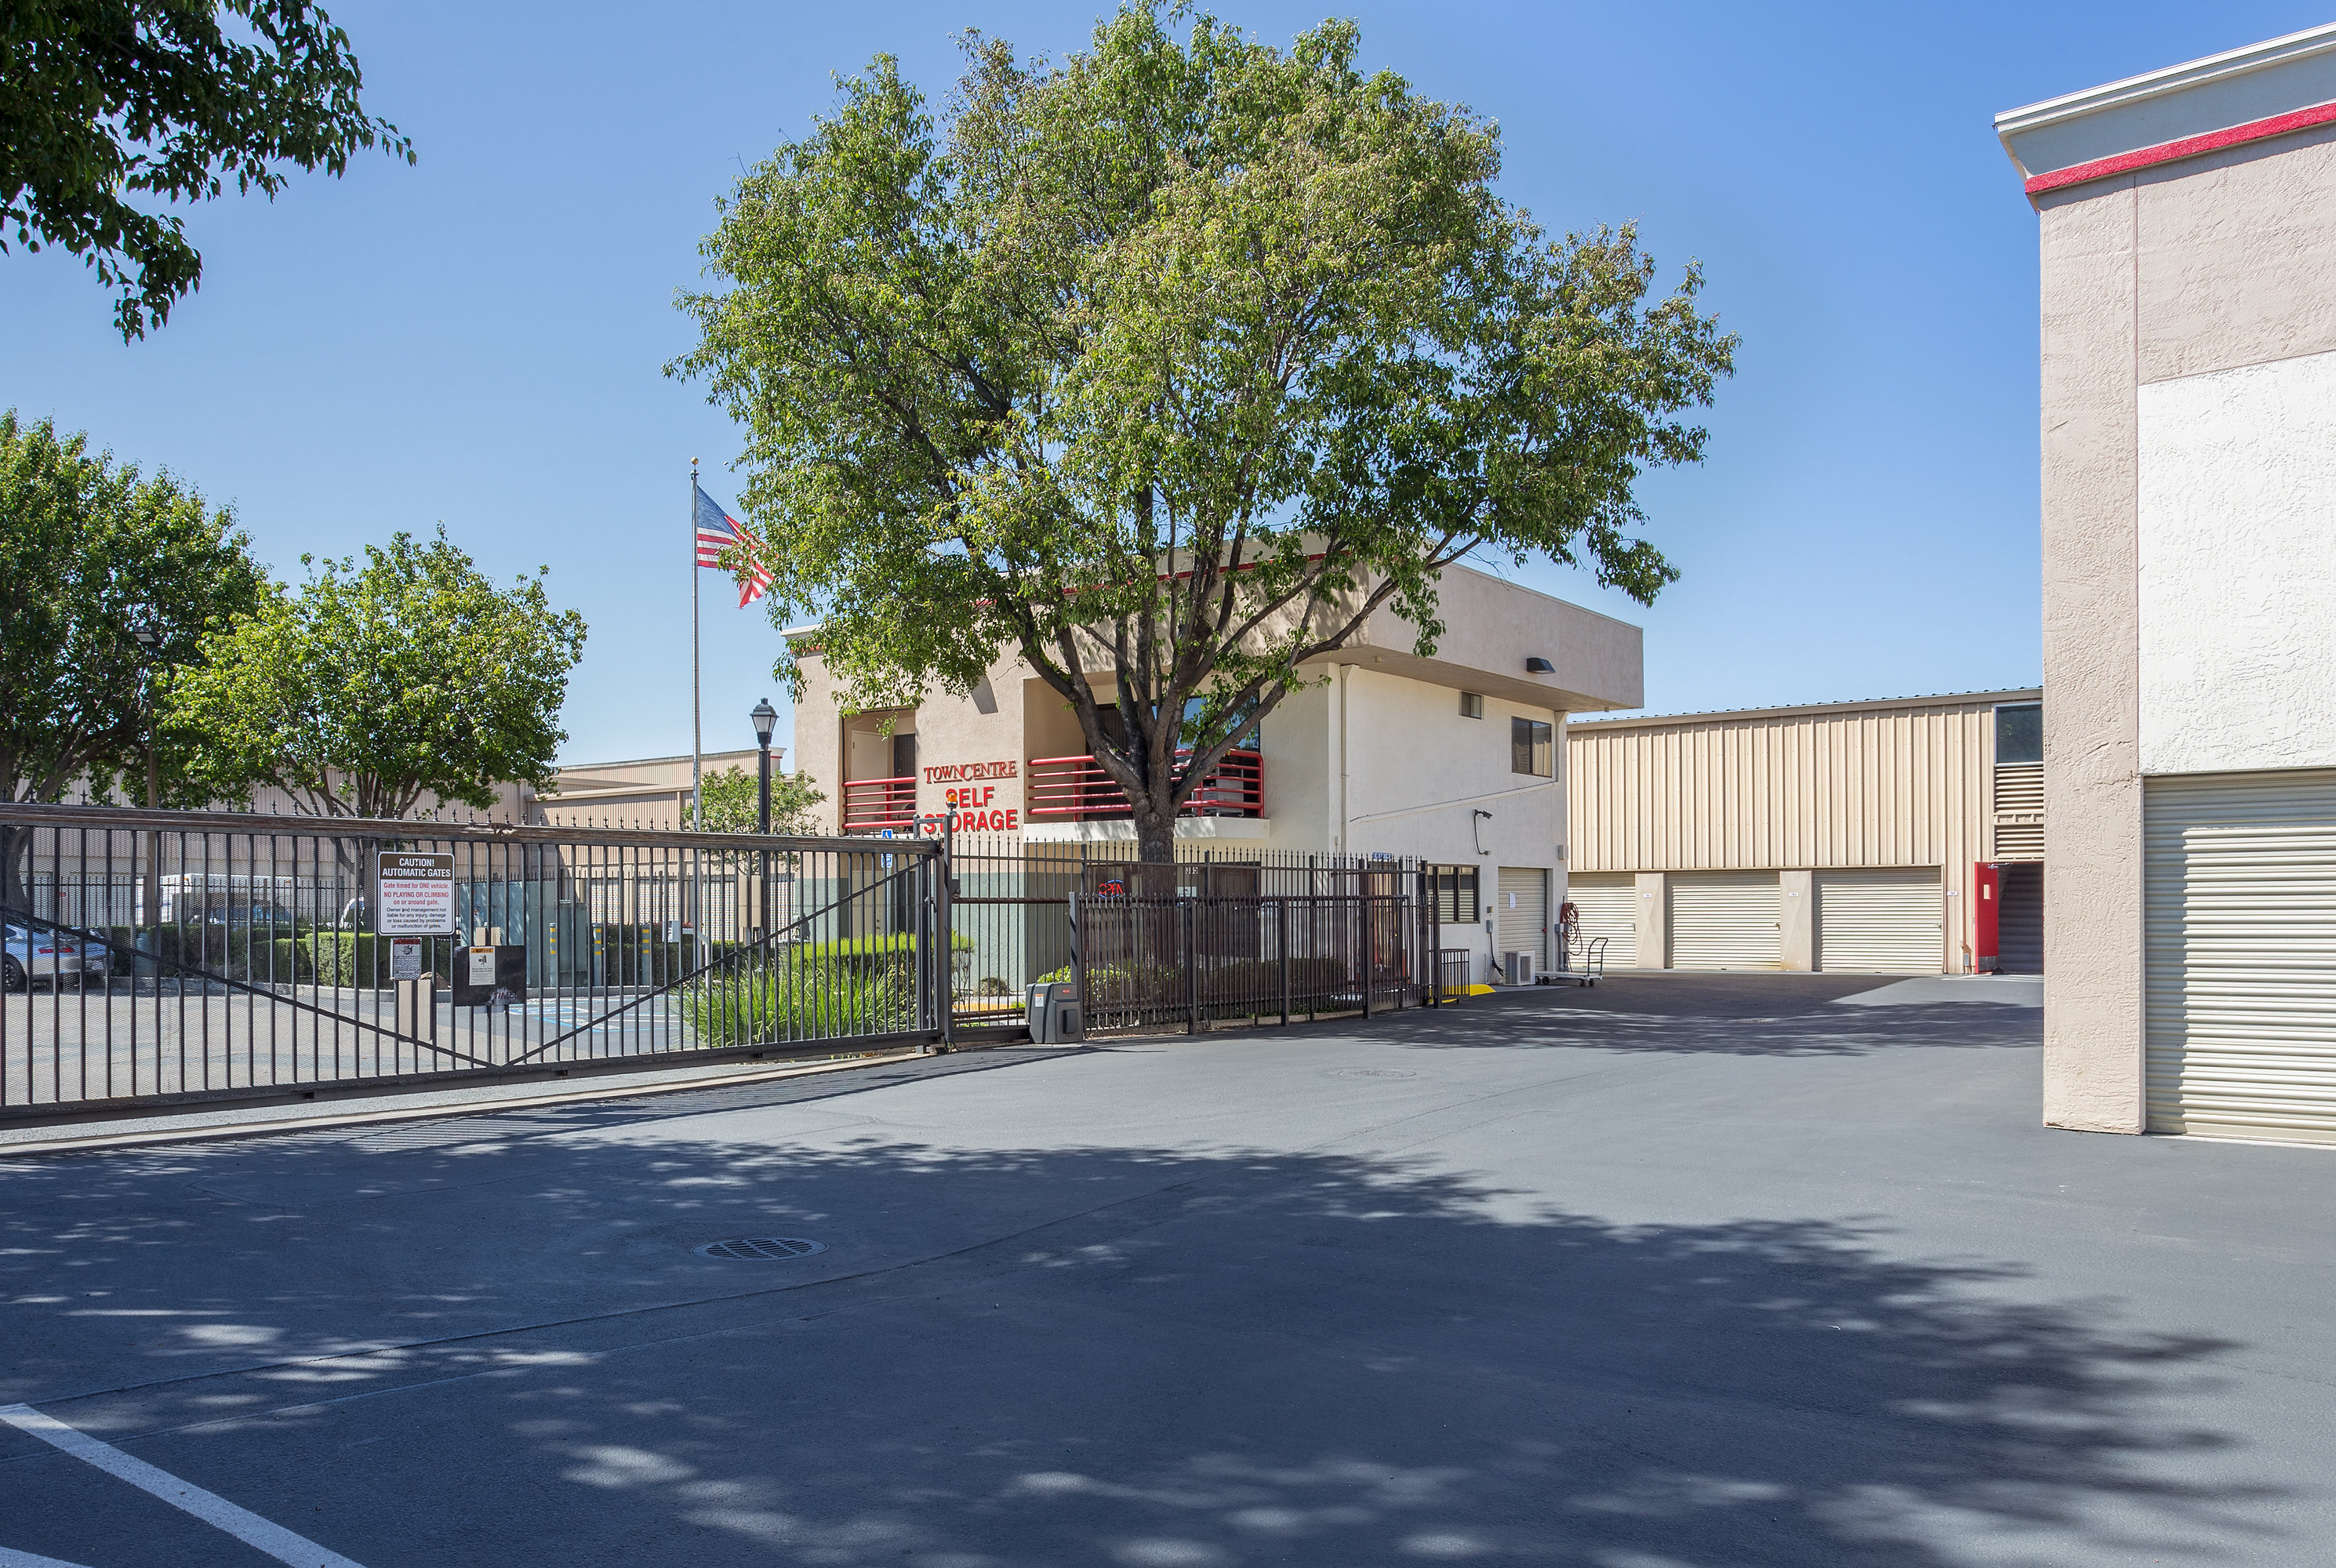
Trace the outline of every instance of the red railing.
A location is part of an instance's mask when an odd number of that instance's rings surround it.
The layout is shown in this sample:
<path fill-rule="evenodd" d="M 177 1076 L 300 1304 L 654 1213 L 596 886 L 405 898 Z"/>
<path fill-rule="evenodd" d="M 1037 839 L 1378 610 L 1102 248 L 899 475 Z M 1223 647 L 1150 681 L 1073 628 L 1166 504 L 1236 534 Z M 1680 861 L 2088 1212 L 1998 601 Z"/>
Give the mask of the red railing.
<path fill-rule="evenodd" d="M 912 828 L 915 823 L 917 801 L 916 779 L 912 776 L 849 781 L 844 783 L 842 813 L 842 831 L 847 834 Z"/>
<path fill-rule="evenodd" d="M 1035 820 L 1094 820 L 1132 816 L 1132 809 L 1120 787 L 1089 755 L 1030 760 L 1026 817 Z M 1263 818 L 1262 755 L 1255 750 L 1236 750 L 1227 753 L 1212 774 L 1202 780 L 1182 809 L 1183 816 Z M 1190 748 L 1179 748 L 1178 758 L 1190 756 Z"/>

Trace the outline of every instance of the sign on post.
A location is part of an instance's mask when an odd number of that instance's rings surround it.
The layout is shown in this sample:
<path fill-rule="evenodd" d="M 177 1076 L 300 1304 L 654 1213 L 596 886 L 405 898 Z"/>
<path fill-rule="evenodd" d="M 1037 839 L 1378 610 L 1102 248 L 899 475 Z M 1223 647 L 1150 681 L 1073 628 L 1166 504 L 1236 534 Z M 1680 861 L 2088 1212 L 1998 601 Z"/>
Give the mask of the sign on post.
<path fill-rule="evenodd" d="M 390 979 L 394 981 L 419 980 L 422 973 L 423 941 L 417 937 L 394 937 L 390 941 Z"/>
<path fill-rule="evenodd" d="M 375 912 L 375 931 L 386 936 L 429 936 L 451 934 L 455 930 L 453 860 L 452 852 L 383 852 L 377 857 L 378 909 Z"/>

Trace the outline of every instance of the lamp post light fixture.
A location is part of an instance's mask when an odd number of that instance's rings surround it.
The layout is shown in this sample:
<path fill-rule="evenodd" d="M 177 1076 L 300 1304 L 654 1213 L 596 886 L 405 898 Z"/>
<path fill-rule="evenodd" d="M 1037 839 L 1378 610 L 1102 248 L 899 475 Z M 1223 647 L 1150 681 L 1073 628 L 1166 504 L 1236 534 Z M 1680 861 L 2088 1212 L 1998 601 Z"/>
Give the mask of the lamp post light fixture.
<path fill-rule="evenodd" d="M 771 831 L 771 742 L 778 715 L 766 697 L 759 701 L 749 716 L 754 726 L 759 750 L 758 832 L 766 834 Z"/>

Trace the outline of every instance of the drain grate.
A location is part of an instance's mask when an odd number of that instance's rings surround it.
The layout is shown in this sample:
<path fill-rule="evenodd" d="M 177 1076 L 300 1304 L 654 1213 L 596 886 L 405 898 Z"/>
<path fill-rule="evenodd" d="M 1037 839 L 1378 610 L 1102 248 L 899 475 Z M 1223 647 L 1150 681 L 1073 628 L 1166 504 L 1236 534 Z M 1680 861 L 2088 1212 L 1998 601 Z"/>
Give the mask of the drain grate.
<path fill-rule="evenodd" d="M 826 1244 L 813 1240 L 795 1238 L 727 1239 L 696 1248 L 699 1254 L 715 1258 L 739 1260 L 780 1260 L 802 1257 L 824 1251 Z"/>

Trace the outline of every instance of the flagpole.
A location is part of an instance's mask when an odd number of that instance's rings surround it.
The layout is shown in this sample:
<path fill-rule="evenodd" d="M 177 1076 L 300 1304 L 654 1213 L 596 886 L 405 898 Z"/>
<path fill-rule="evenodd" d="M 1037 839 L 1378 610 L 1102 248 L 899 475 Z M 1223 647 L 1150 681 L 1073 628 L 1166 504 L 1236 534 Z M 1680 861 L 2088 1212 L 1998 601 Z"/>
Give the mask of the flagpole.
<path fill-rule="evenodd" d="M 692 795 L 692 831 L 702 831 L 702 716 L 700 696 L 699 569 L 696 532 L 696 502 L 698 491 L 697 459 L 692 458 L 691 475 L 689 561 L 690 570 L 692 617 L 692 687 L 693 706 Z"/>

